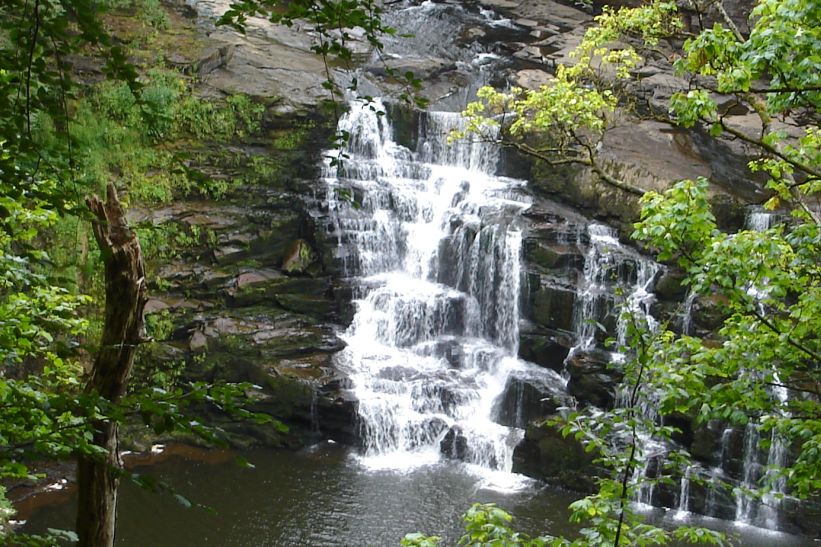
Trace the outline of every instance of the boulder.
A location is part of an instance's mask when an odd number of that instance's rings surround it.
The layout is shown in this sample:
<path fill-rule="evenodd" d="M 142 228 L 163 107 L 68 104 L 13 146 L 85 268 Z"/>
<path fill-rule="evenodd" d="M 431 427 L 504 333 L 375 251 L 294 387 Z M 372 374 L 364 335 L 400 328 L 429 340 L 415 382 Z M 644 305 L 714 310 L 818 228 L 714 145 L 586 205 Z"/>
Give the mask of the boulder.
<path fill-rule="evenodd" d="M 534 334 L 525 333 L 520 335 L 519 344 L 519 357 L 523 360 L 537 364 L 556 371 L 560 371 L 563 369 L 565 360 L 568 355 L 571 342 L 568 335 L 560 336 L 534 333 Z"/>
<path fill-rule="evenodd" d="M 573 331 L 573 316 L 576 299 L 576 287 L 562 285 L 547 277 L 531 275 L 528 279 L 529 288 L 530 292 L 525 312 L 532 321 L 546 328 Z"/>
<path fill-rule="evenodd" d="M 447 432 L 440 442 L 440 452 L 445 456 L 451 459 L 460 460 L 464 460 L 467 453 L 468 441 L 462 430 L 459 426 L 452 426 Z"/>
<path fill-rule="evenodd" d="M 351 390 L 344 389 L 329 397 L 320 397 L 317 407 L 319 429 L 325 435 L 338 442 L 351 445 L 355 444 L 358 440 L 358 434 L 356 425 L 358 400 Z"/>
<path fill-rule="evenodd" d="M 544 233 L 539 233 L 525 240 L 523 252 L 524 259 L 528 266 L 532 265 L 543 271 L 559 271 L 569 279 L 575 279 L 576 273 L 584 269 L 584 257 L 576 244 L 563 244 L 548 242 L 542 239 Z"/>
<path fill-rule="evenodd" d="M 564 382 L 562 378 L 555 372 L 548 370 L 531 367 L 525 370 L 513 372 L 508 378 L 502 393 L 495 403 L 493 414 L 496 422 L 509 427 L 525 428 L 533 421 L 555 413 L 559 407 L 570 404 L 571 400 L 562 389 Z"/>
<path fill-rule="evenodd" d="M 654 292 L 658 299 L 668 301 L 681 301 L 685 296 L 687 292 L 687 286 L 683 285 L 682 282 L 685 276 L 684 272 L 674 269 L 668 268 L 662 274 L 655 283 Z"/>
<path fill-rule="evenodd" d="M 576 398 L 580 403 L 594 406 L 605 409 L 613 408 L 615 401 L 615 389 L 622 376 L 620 371 L 611 367 L 609 355 L 603 351 L 596 350 L 587 352 L 580 351 L 570 356 L 566 362 L 566 369 L 570 377 L 567 386 L 568 392 Z"/>

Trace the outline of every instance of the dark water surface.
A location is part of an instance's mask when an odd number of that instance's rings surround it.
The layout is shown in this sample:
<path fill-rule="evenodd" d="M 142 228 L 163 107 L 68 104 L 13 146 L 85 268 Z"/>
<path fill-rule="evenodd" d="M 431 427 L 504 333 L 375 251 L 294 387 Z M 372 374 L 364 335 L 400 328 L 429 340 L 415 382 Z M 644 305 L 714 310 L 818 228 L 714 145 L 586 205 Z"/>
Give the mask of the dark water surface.
<path fill-rule="evenodd" d="M 561 491 L 535 485 L 513 492 L 483 488 L 481 479 L 460 466 L 448 463 L 427 465 L 410 472 L 368 470 L 348 450 L 332 444 L 297 453 L 265 450 L 253 451 L 245 456 L 257 467 L 249 470 L 233 463 L 213 464 L 175 459 L 147 468 L 145 472 L 169 482 L 188 498 L 213 510 L 187 509 L 167 495 L 155 495 L 124 482 L 120 496 L 117 545 L 122 547 L 245 546 L 396 546 L 406 532 L 419 531 L 444 537 L 443 545 L 453 545 L 460 532 L 461 515 L 473 501 L 494 502 L 515 515 L 515 527 L 530 532 L 570 533 L 566 507 L 573 497 Z M 752 547 L 793 547 L 814 545 L 811 541 L 710 519 L 701 519 L 698 523 L 740 535 L 735 544 Z M 29 532 L 54 527 L 72 528 L 74 503 L 42 508 L 28 523 Z"/>

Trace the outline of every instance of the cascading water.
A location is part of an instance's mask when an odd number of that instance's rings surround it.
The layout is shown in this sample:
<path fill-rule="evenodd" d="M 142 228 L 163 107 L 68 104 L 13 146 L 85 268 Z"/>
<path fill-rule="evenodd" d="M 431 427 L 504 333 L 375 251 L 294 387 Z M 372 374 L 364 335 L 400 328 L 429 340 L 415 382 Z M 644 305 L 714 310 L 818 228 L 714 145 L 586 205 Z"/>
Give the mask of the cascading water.
<path fill-rule="evenodd" d="M 770 529 L 778 529 L 780 508 L 786 489 L 786 479 L 777 471 L 786 465 L 789 449 L 786 442 L 774 431 L 769 434 L 769 449 L 765 452 L 761 450 L 762 434 L 757 422 L 750 422 L 743 429 L 724 427 L 718 442 L 717 466 L 703 470 L 709 478 L 709 487 L 703 512 L 707 515 L 714 515 L 720 512 L 719 492 L 730 484 L 734 486 L 730 501 L 734 506 L 734 518 L 737 523 L 760 526 Z M 746 217 L 746 229 L 753 231 L 766 231 L 778 220 L 777 215 L 759 210 L 751 210 Z M 685 303 L 685 312 L 681 324 L 682 333 L 689 334 L 692 327 L 691 312 L 696 298 L 695 294 L 688 294 Z M 786 404 L 788 396 L 786 389 L 772 386 L 769 391 L 771 397 L 782 406 Z M 767 296 L 766 280 L 760 285 L 746 287 L 748 294 L 757 300 Z M 680 500 L 684 498 L 685 490 L 689 494 L 691 480 L 689 476 L 694 470 L 690 467 L 680 481 Z M 752 492 L 761 486 L 762 479 L 770 485 L 770 491 L 759 498 Z M 761 313 L 766 315 L 767 310 L 759 303 Z M 679 502 L 679 512 L 686 510 Z"/>
<path fill-rule="evenodd" d="M 340 168 L 327 166 L 325 174 L 338 246 L 336 255 L 355 288 L 356 314 L 343 337 L 348 347 L 337 356 L 337 366 L 349 375 L 357 398 L 361 436 L 367 465 L 404 469 L 439 459 L 442 452 L 483 468 L 509 472 L 514 448 L 523 432 L 497 424 L 492 419 L 493 406 L 511 372 L 525 365 L 517 360 L 521 231 L 515 221 L 529 203 L 515 193 L 522 182 L 493 176 L 498 156 L 493 146 L 475 143 L 446 146 L 447 135 L 463 122 L 457 113 L 428 112 L 416 152 L 396 144 L 382 104 L 377 101 L 369 105 L 354 103 L 338 127 L 351 135 Z"/>
<path fill-rule="evenodd" d="M 684 515 L 689 511 L 690 499 L 690 492 L 692 475 L 694 467 L 688 465 L 681 480 L 679 497 L 678 502 L 678 512 L 676 516 L 679 517 Z"/>
<path fill-rule="evenodd" d="M 786 442 L 774 429 L 771 433 L 769 448 L 766 458 L 766 466 L 762 468 L 760 461 L 760 444 L 761 433 L 757 424 L 751 423 L 745 427 L 743 470 L 742 484 L 735 490 L 736 506 L 736 521 L 747 524 L 757 524 L 773 530 L 778 526 L 779 508 L 786 489 L 786 478 L 778 472 L 787 464 L 788 447 Z M 747 214 L 746 225 L 748 230 L 761 232 L 770 228 L 777 219 L 773 213 L 753 209 Z M 770 396 L 782 407 L 787 403 L 788 395 L 786 388 L 774 386 L 769 389 Z M 770 490 L 764 494 L 760 501 L 752 496 L 748 491 L 759 486 L 761 475 L 770 486 Z M 747 289 L 747 293 L 758 300 L 768 295 L 766 285 L 762 286 L 751 285 Z M 760 311 L 764 316 L 768 313 L 763 304 L 759 303 Z M 774 371 L 774 379 L 778 382 L 778 374 Z"/>
<path fill-rule="evenodd" d="M 654 300 L 652 288 L 661 267 L 653 261 L 642 257 L 620 244 L 615 229 L 599 224 L 592 224 L 587 227 L 589 241 L 577 297 L 579 302 L 574 310 L 574 330 L 578 336 L 578 343 L 570 352 L 589 351 L 600 345 L 602 336 L 610 329 L 601 323 L 611 321 L 614 325 L 618 344 L 622 346 L 627 343 L 628 322 L 619 311 L 621 305 L 641 323 L 654 330 L 657 323 L 650 313 L 650 306 Z M 619 291 L 624 302 L 618 302 L 613 296 Z M 620 359 L 616 353 L 613 358 Z"/>
<path fill-rule="evenodd" d="M 607 353 L 607 358 L 613 362 L 621 362 L 626 358 L 621 349 L 629 347 L 629 327 L 631 323 L 653 331 L 659 326 L 650 309 L 655 299 L 653 292 L 654 283 L 662 268 L 659 264 L 620 244 L 615 230 L 604 225 L 592 224 L 587 226 L 586 237 L 578 233 L 577 244 L 580 248 L 587 244 L 583 273 L 579 280 L 576 305 L 574 309 L 573 326 L 578 337 L 575 345 L 570 351 L 566 362 L 572 360 L 576 354 L 600 351 L 606 335 L 613 335 L 618 346 Z M 636 498 L 637 503 L 648 505 L 653 504 L 655 485 L 654 480 L 644 480 L 664 455 L 667 447 L 639 430 L 639 450 L 632 480 L 640 482 Z M 657 420 L 657 409 L 650 395 L 645 393 L 638 403 L 640 412 L 650 420 Z M 622 388 L 616 394 L 615 406 L 624 407 L 631 405 L 629 390 Z"/>

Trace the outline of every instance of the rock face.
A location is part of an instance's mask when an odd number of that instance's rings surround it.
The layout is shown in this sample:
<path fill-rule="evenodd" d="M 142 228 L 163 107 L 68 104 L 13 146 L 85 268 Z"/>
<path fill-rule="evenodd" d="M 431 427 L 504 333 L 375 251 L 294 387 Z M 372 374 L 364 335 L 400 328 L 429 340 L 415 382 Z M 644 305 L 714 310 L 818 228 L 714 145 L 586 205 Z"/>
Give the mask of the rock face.
<path fill-rule="evenodd" d="M 310 49 L 317 35 L 309 29 L 290 28 L 272 24 L 262 17 L 250 17 L 246 22 L 246 34 L 241 34 L 228 27 L 217 27 L 214 22 L 230 7 L 231 2 L 227 0 L 189 0 L 186 5 L 195 12 L 204 33 L 213 46 L 195 64 L 195 70 L 201 76 L 205 76 L 206 93 L 227 94 L 241 93 L 278 102 L 275 108 L 282 113 L 309 110 L 326 98 L 327 92 L 321 85 L 326 79 L 324 63 Z"/>
<path fill-rule="evenodd" d="M 456 460 L 464 460 L 468 447 L 468 442 L 461 429 L 457 426 L 449 429 L 440 442 L 440 451 L 445 457 Z"/>
<path fill-rule="evenodd" d="M 604 409 L 609 409 L 613 407 L 615 402 L 615 387 L 621 379 L 619 372 L 613 368 L 610 362 L 610 357 L 601 351 L 592 351 L 588 352 L 580 352 L 570 357 L 566 363 L 566 369 L 570 378 L 567 386 L 568 392 L 584 405 L 591 405 Z"/>
<path fill-rule="evenodd" d="M 322 436 L 353 443 L 355 432 L 356 401 L 349 395 L 347 380 L 336 371 L 330 357 L 344 346 L 335 333 L 344 309 L 335 294 L 336 283 L 322 257 L 323 230 L 318 230 L 317 204 L 314 199 L 319 159 L 318 152 L 324 145 L 327 127 L 321 119 L 270 115 L 260 140 L 217 150 L 192 150 L 190 168 L 215 181 L 225 177 L 234 180 L 220 200 L 185 199 L 155 210 L 131 210 L 131 222 L 169 233 L 187 242 L 177 257 L 146 255 L 152 299 L 146 309 L 149 331 L 157 340 L 145 351 L 136 371 L 138 378 L 156 376 L 157 370 L 193 381 L 249 382 L 257 386 L 255 409 L 269 414 L 291 426 L 286 436 L 269 426 L 225 423 L 232 442 L 239 444 L 299 445 Z"/>

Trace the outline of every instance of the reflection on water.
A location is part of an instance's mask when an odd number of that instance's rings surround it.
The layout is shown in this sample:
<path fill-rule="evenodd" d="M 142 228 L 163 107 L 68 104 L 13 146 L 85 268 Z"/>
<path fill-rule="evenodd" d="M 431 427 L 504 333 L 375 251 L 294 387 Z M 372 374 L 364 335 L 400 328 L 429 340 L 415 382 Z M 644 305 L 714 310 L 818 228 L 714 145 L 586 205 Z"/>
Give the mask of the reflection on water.
<path fill-rule="evenodd" d="M 530 484 L 516 491 L 484 488 L 481 477 L 470 474 L 469 468 L 446 462 L 418 468 L 409 473 L 366 470 L 347 449 L 334 445 L 324 445 L 300 453 L 260 450 L 246 455 L 257 468 L 248 470 L 233 464 L 210 464 L 174 459 L 152 467 L 147 471 L 167 481 L 190 499 L 211 509 L 186 509 L 167 496 L 154 495 L 125 483 L 121 489 L 117 547 L 252 546 L 395 546 L 406 532 L 419 531 L 443 536 L 443 545 L 453 545 L 459 533 L 460 517 L 472 502 L 494 502 L 515 515 L 517 528 L 531 532 L 570 533 L 566 508 L 572 497 L 567 493 Z M 742 534 L 737 544 L 747 547 L 791 547 L 811 544 L 806 540 L 762 531 L 754 528 L 735 529 L 732 524 L 709 519 L 707 525 Z M 41 531 L 48 527 L 70 528 L 73 521 L 73 503 L 41 510 L 29 523 L 29 531 Z"/>

